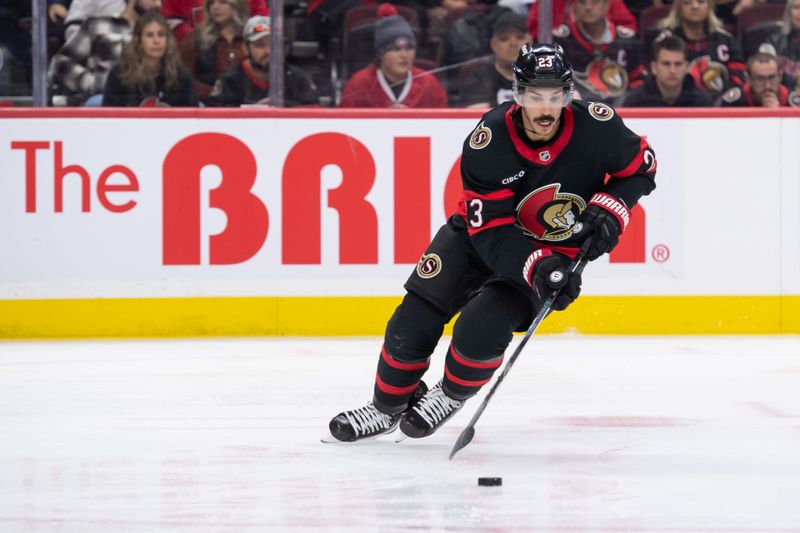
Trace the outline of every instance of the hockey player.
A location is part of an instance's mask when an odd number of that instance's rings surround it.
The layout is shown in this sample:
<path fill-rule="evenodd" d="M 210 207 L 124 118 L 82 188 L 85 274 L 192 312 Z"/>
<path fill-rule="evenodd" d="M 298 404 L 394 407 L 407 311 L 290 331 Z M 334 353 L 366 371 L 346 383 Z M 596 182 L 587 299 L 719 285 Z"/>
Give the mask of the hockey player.
<path fill-rule="evenodd" d="M 393 431 L 398 426 L 404 435 L 415 438 L 431 435 L 487 383 L 501 363 L 514 331 L 524 331 L 550 292 L 561 289 L 552 309 L 563 310 L 580 294 L 581 276 L 567 269 L 587 235 L 594 235 L 585 256 L 592 261 L 613 250 L 628 222 L 631 208 L 655 187 L 656 157 L 646 141 L 627 128 L 613 109 L 603 103 L 573 102 L 572 70 L 560 45 L 524 45 L 514 65 L 514 99 L 487 112 L 464 142 L 461 166 L 464 191 L 459 214 L 453 215 L 434 237 L 405 286 L 407 293 L 388 323 L 378 364 L 373 400 L 363 407 L 339 413 L 328 424 L 332 437 L 340 441 L 355 441 Z M 460 311 L 447 354 L 443 379 L 428 391 L 421 381 L 446 323 Z"/>

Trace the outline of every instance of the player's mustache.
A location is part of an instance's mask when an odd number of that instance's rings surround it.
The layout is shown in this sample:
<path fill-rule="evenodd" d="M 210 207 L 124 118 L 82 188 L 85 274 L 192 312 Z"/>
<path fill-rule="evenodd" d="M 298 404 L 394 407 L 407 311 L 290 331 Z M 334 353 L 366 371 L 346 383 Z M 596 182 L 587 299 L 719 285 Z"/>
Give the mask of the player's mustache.
<path fill-rule="evenodd" d="M 551 115 L 543 115 L 536 117 L 532 120 L 535 122 L 546 120 L 548 120 L 552 122 L 555 122 L 555 117 Z"/>

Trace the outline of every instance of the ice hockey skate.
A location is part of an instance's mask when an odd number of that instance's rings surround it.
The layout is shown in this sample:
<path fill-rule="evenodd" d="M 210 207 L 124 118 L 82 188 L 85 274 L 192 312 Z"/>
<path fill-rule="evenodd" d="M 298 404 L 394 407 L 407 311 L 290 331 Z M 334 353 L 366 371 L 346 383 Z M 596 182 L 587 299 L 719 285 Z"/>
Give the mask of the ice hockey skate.
<path fill-rule="evenodd" d="M 433 433 L 450 418 L 465 404 L 465 400 L 457 400 L 445 395 L 441 381 L 431 389 L 415 404 L 400 415 L 400 430 L 403 435 L 413 438 L 420 438 L 428 436 Z"/>
<path fill-rule="evenodd" d="M 321 441 L 326 443 L 337 442 L 351 442 L 374 439 L 381 435 L 392 433 L 397 427 L 400 422 L 401 416 L 425 395 L 428 389 L 425 383 L 420 381 L 407 410 L 394 415 L 385 413 L 376 408 L 372 402 L 368 402 L 366 406 L 357 409 L 345 411 L 334 417 L 329 424 L 329 434 L 323 436 Z"/>

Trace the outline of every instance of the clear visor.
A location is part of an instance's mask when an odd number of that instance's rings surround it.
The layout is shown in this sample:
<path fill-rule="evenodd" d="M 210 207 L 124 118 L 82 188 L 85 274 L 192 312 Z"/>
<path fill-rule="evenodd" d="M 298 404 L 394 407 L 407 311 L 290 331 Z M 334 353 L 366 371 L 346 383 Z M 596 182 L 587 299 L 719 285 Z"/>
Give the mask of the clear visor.
<path fill-rule="evenodd" d="M 570 104 L 573 98 L 573 92 L 570 87 L 564 87 L 563 90 L 557 91 L 540 87 L 527 87 L 514 84 L 513 89 L 514 102 L 523 107 L 565 107 Z"/>

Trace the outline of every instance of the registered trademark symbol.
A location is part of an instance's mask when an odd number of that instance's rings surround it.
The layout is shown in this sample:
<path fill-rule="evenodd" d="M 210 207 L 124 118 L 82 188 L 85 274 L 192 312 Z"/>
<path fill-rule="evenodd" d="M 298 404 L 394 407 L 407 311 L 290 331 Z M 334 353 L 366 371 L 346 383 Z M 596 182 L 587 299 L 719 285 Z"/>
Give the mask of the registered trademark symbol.
<path fill-rule="evenodd" d="M 670 255 L 670 251 L 667 245 L 659 244 L 654 246 L 651 253 L 652 257 L 656 262 L 663 263 L 669 260 Z"/>

